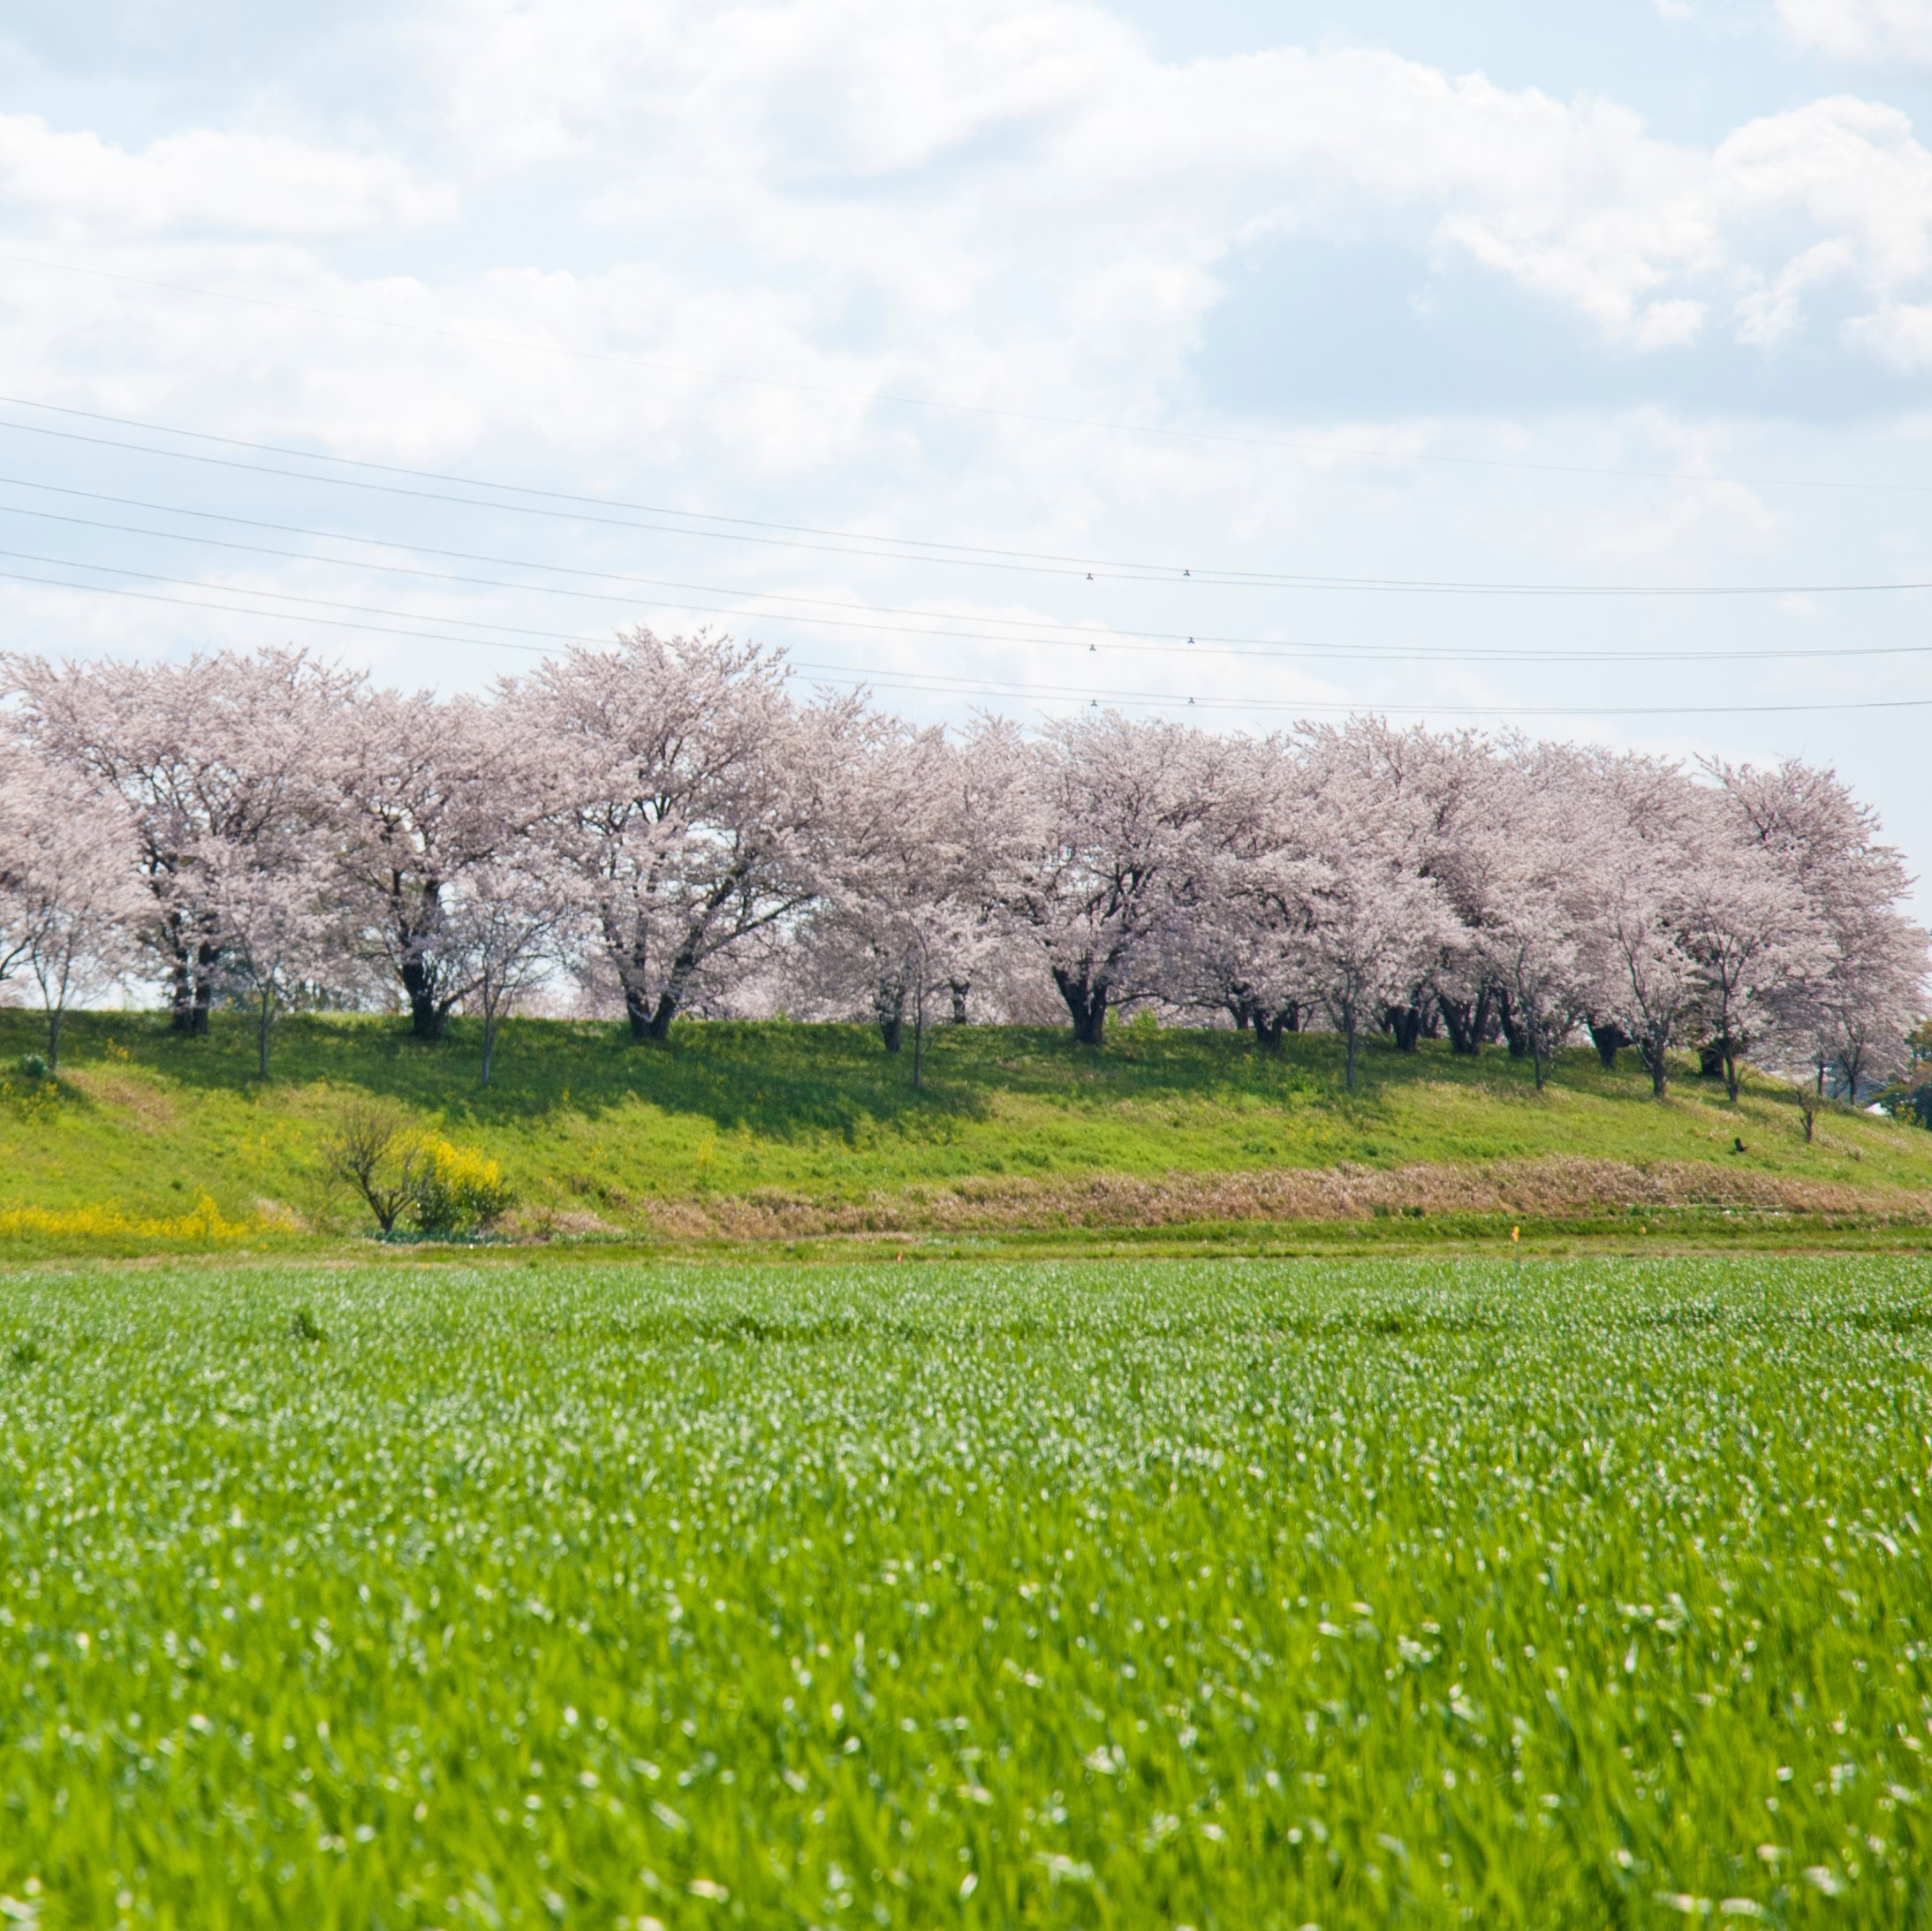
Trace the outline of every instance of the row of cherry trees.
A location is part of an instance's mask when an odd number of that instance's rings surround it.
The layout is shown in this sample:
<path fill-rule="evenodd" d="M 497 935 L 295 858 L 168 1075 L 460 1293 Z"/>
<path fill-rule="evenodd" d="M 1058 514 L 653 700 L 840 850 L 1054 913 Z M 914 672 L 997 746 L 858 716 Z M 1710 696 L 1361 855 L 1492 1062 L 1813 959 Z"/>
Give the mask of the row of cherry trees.
<path fill-rule="evenodd" d="M 62 1011 L 134 974 L 158 980 L 180 1030 L 203 1032 L 215 1003 L 239 999 L 254 1013 L 264 1072 L 276 1012 L 299 998 L 402 1006 L 426 1041 L 459 1008 L 481 1017 L 486 1082 L 500 1018 L 521 998 L 563 982 L 656 1040 L 682 1012 L 870 1013 L 890 1050 L 936 1015 L 1040 1017 L 1049 1000 L 1096 1046 L 1110 1012 L 1140 1005 L 1250 1029 L 1262 1050 L 1313 1025 L 1343 1034 L 1351 1084 L 1362 1034 L 1446 1037 L 1463 1054 L 1500 1038 L 1543 1073 L 1557 1046 L 1585 1028 L 1606 1059 L 1633 1045 L 1662 1095 L 1672 1049 L 1695 1046 L 1735 1089 L 1746 1050 L 1851 1091 L 1893 1069 L 1921 1004 L 1927 939 L 1900 909 L 1907 878 L 1870 815 L 1831 774 L 1802 766 L 1704 769 L 1572 746 L 1397 730 L 1372 718 L 1260 740 L 1092 711 L 1032 737 L 990 719 L 956 737 L 885 716 L 860 696 L 798 694 L 781 655 L 711 636 L 664 640 L 639 630 L 607 647 L 574 647 L 484 700 L 398 694 L 289 650 L 152 664 L 7 662 L 11 736 L 0 775 L 0 978 L 31 979 L 48 1009 L 52 1057 Z"/>

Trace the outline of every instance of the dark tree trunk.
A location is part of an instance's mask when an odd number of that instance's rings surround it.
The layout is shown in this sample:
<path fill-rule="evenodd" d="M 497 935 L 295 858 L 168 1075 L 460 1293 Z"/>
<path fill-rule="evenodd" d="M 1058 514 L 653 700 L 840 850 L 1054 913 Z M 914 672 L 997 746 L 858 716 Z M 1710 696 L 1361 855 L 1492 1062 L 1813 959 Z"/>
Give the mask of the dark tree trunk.
<path fill-rule="evenodd" d="M 967 1003 L 971 981 L 951 981 L 948 983 L 951 1000 L 951 1023 L 957 1026 L 966 1026 L 968 1022 Z"/>
<path fill-rule="evenodd" d="M 1278 1052 L 1284 1034 L 1300 1033 L 1303 1016 L 1302 1009 L 1297 1003 L 1290 1003 L 1272 1011 L 1259 1008 L 1254 1009 L 1253 1024 L 1258 1043 L 1267 1052 Z"/>
<path fill-rule="evenodd" d="M 187 1036 L 202 1037 L 208 1034 L 216 949 L 204 942 L 177 944 L 170 1028 Z"/>
<path fill-rule="evenodd" d="M 624 989 L 625 1014 L 631 1037 L 633 1041 L 642 1041 L 651 1037 L 652 1006 L 645 992 L 639 987 L 626 984 Z"/>
<path fill-rule="evenodd" d="M 400 973 L 410 1007 L 412 1036 L 418 1041 L 433 1043 L 443 1039 L 449 1008 L 448 1003 L 438 1000 L 431 974 L 420 958 L 412 958 L 405 961 Z"/>
<path fill-rule="evenodd" d="M 1661 1100 L 1666 1096 L 1668 1085 L 1667 1042 L 1652 1035 L 1646 1035 L 1636 1041 L 1643 1064 L 1652 1078 L 1654 1098 Z"/>
<path fill-rule="evenodd" d="M 1518 1059 L 1531 1056 L 1531 1042 L 1527 1028 L 1517 1014 L 1507 988 L 1498 988 L 1496 995 L 1496 1007 L 1499 1024 L 1506 1041 L 1510 1056 Z"/>
<path fill-rule="evenodd" d="M 1721 1036 L 1701 1044 L 1699 1049 L 1699 1078 L 1709 1079 L 1717 1079 L 1724 1077 L 1728 1041 Z"/>
<path fill-rule="evenodd" d="M 1456 1000 L 1439 994 L 1436 1001 L 1451 1041 L 1452 1053 L 1460 1056 L 1476 1056 L 1489 1032 L 1491 1020 L 1491 990 L 1486 987 L 1474 1001 Z"/>
<path fill-rule="evenodd" d="M 1391 1006 L 1386 1009 L 1385 1020 L 1399 1052 L 1414 1053 L 1423 1028 L 1423 1005 L 1421 999 L 1404 1006 Z"/>
<path fill-rule="evenodd" d="M 1102 1041 L 1105 1015 L 1108 1001 L 1108 988 L 1104 980 L 1096 985 L 1083 976 L 1078 979 L 1056 966 L 1053 976 L 1072 1016 L 1075 1040 L 1082 1045 L 1099 1047 Z"/>
<path fill-rule="evenodd" d="M 879 1026 L 885 1050 L 888 1054 L 897 1054 L 900 1049 L 905 1023 L 905 993 L 904 984 L 886 978 L 875 982 L 874 1005 L 875 1020 Z"/>
<path fill-rule="evenodd" d="M 190 953 L 187 949 L 176 943 L 171 977 L 170 1026 L 173 1031 L 185 1034 L 192 1033 L 194 991 Z"/>
<path fill-rule="evenodd" d="M 644 1037 L 659 1043 L 668 1041 L 672 1021 L 681 1006 L 683 991 L 696 970 L 701 938 L 693 935 L 674 958 L 671 971 L 645 1029 Z"/>
<path fill-rule="evenodd" d="M 1623 1028 L 1612 1022 L 1591 1019 L 1587 1021 L 1587 1029 L 1603 1070 L 1614 1072 L 1618 1050 L 1633 1044 L 1632 1038 Z"/>

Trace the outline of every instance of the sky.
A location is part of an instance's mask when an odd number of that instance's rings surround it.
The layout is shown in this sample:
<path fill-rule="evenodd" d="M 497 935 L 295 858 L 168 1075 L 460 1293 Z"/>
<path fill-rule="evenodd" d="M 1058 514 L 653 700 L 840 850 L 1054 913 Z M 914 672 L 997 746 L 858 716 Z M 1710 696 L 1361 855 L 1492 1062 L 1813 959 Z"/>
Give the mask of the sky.
<path fill-rule="evenodd" d="M 1932 0 L 1606 0 L 1595 6 L 1308 0 L 817 0 L 697 6 L 624 0 L 352 0 L 295 10 L 218 0 L 14 0 L 0 21 L 0 616 L 6 647 L 81 657 L 299 642 L 392 684 L 483 691 L 571 638 L 709 625 L 786 648 L 801 685 L 859 683 L 922 721 L 996 709 L 1032 723 L 1096 705 L 1260 732 L 1352 712 L 1741 761 L 1797 756 L 1836 766 L 1871 803 L 1921 878 L 1932 877 Z"/>

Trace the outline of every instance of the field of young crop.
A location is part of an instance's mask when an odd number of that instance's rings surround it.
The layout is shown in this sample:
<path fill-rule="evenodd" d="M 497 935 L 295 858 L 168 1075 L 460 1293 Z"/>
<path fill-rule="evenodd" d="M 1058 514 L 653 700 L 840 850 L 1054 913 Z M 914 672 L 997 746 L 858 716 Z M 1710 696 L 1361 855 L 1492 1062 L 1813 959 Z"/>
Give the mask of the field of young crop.
<path fill-rule="evenodd" d="M 552 1258 L 504 1264 L 47 1268 L 0 1279 L 0 1913 L 41 1927 L 1187 1927 L 1640 1925 L 1725 1920 L 1831 1927 L 1932 1925 L 1932 1590 L 1924 1536 L 1932 1436 L 1932 1280 L 1913 1260 L 1290 1263 L 721 1268 L 567 1266 Z"/>

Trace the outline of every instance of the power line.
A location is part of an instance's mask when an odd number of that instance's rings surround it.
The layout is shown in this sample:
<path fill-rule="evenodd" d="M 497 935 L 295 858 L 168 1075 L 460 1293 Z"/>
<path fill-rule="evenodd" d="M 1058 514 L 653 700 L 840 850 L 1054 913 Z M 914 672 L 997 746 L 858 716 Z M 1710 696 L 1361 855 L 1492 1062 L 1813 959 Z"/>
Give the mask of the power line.
<path fill-rule="evenodd" d="M 1359 715 L 1366 711 L 1387 715 L 1510 717 L 1664 717 L 1852 712 L 1932 707 L 1932 697 L 1772 704 L 1603 706 L 1362 703 L 1212 696 L 1195 693 L 1096 692 L 1092 685 L 1055 686 L 968 680 L 936 674 L 875 671 L 794 659 L 795 667 L 823 673 L 829 680 L 862 688 L 938 694 L 1054 699 L 1095 705 L 1103 698 L 1110 708 L 1181 708 L 1290 715 Z M 454 637 L 345 618 L 178 597 L 163 593 L 35 576 L 0 567 L 0 580 L 96 595 L 108 595 L 221 614 L 251 617 L 432 642 L 550 655 L 542 645 L 488 637 Z M 585 641 L 557 634 L 558 642 Z"/>
<path fill-rule="evenodd" d="M 511 635 L 566 644 L 591 641 L 576 633 L 542 630 L 438 614 L 418 618 L 412 613 L 282 591 L 265 587 L 249 586 L 235 589 L 121 566 L 0 549 L 0 557 L 56 568 L 84 570 L 177 587 L 220 591 L 383 618 L 451 625 L 463 628 L 504 632 Z M 249 611 L 246 614 L 298 615 L 290 613 Z"/>
<path fill-rule="evenodd" d="M 305 482 L 550 519 L 777 549 L 856 556 L 875 562 L 908 562 L 1082 579 L 1091 581 L 1182 584 L 1216 588 L 1570 598 L 1570 597 L 1746 598 L 1769 595 L 1875 594 L 1932 589 L 1932 579 L 1691 586 L 1410 579 L 1305 572 L 1298 574 L 966 550 L 922 541 L 867 537 L 862 533 L 830 533 L 848 539 L 837 543 L 614 517 L 586 509 L 563 511 L 538 504 L 486 500 L 367 479 L 322 474 L 0 419 L 1 430 Z M 283 449 L 0 396 L 0 400 L 163 435 L 184 435 L 302 460 L 353 465 L 475 488 L 523 491 L 523 487 Z M 705 513 L 638 507 L 640 515 L 697 517 Z M 524 490 L 583 505 L 607 499 Z M 927 554 L 910 556 L 883 546 L 919 541 Z M 760 525 L 769 530 L 805 529 L 807 526 Z"/>
<path fill-rule="evenodd" d="M 0 252 L 0 261 L 94 279 L 430 338 L 514 350 L 580 361 L 639 367 L 654 373 L 799 394 L 821 395 L 894 407 L 1231 447 L 1292 451 L 1330 458 L 1354 456 L 1376 464 L 1431 464 L 1461 468 L 1591 477 L 1621 481 L 1731 484 L 1744 487 L 1915 493 L 1932 491 L 1932 485 L 1625 468 L 1417 451 L 1395 455 L 1384 448 L 1307 438 L 1267 437 L 1027 410 L 698 367 L 615 351 L 599 351 L 413 322 L 129 274 L 11 252 Z"/>
<path fill-rule="evenodd" d="M 1557 650 L 1338 644 L 1200 632 L 1197 636 L 1058 624 L 1049 620 L 888 606 L 589 570 L 517 558 L 489 559 L 482 555 L 170 505 L 0 475 L 0 484 L 338 542 L 413 549 L 421 554 L 525 568 L 734 600 L 729 606 L 681 605 L 708 614 L 951 640 L 1167 655 L 1173 652 L 1253 659 L 1542 664 L 1750 663 L 1932 655 L 1932 643 L 1736 650 Z M 635 606 L 634 594 L 478 576 L 366 558 L 335 557 L 14 504 L 0 504 L 0 512 L 155 540 L 460 586 Z M 0 552 L 57 567 L 111 571 L 116 567 L 83 559 Z M 1000 625 L 1001 631 L 878 623 L 879 616 L 927 617 L 957 625 Z M 852 614 L 831 617 L 777 610 L 745 610 L 742 604 L 776 601 Z M 131 572 L 188 587 L 202 587 L 196 580 Z M 511 629 L 515 626 L 449 617 L 470 627 Z M 566 641 L 566 632 L 532 632 L 525 633 Z M 343 605 L 384 617 L 411 614 Z M 289 594 L 251 587 L 249 594 L 282 597 Z"/>

